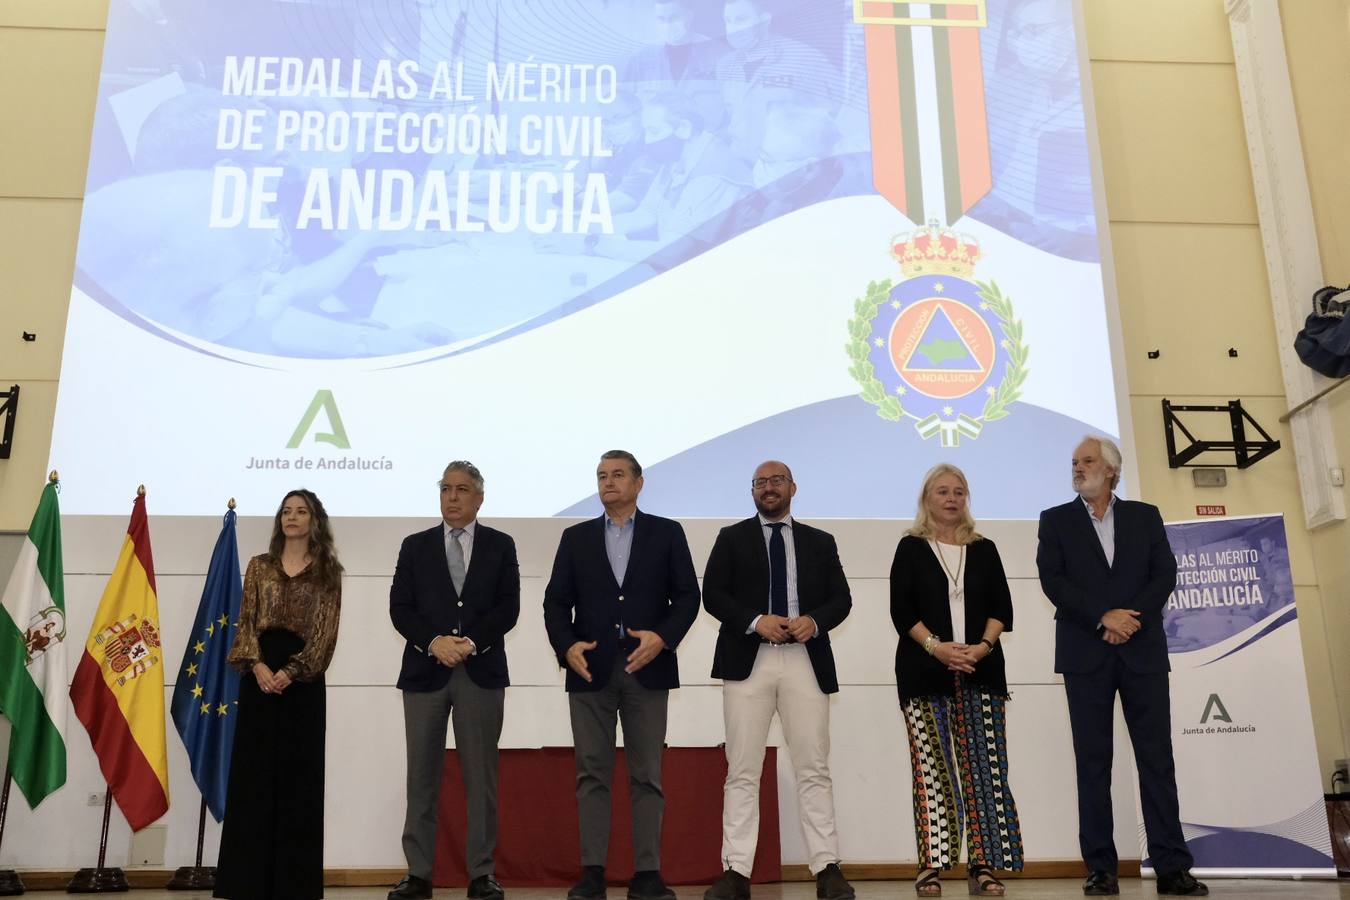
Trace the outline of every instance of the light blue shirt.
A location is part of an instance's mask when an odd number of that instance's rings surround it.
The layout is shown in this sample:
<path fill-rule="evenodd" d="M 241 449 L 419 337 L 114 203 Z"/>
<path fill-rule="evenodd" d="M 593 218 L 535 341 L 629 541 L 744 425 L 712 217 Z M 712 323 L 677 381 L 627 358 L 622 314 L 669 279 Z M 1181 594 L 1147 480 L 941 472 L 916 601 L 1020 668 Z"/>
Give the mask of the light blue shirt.
<path fill-rule="evenodd" d="M 604 516 L 604 534 L 607 555 L 616 583 L 622 586 L 631 553 L 636 515 L 636 512 L 621 526 L 614 522 L 606 512 Z"/>
<path fill-rule="evenodd" d="M 1106 558 L 1109 567 L 1113 565 L 1115 544 L 1114 506 L 1117 498 L 1112 494 L 1106 511 L 1101 519 L 1096 518 L 1092 504 L 1085 499 L 1083 501 Z"/>

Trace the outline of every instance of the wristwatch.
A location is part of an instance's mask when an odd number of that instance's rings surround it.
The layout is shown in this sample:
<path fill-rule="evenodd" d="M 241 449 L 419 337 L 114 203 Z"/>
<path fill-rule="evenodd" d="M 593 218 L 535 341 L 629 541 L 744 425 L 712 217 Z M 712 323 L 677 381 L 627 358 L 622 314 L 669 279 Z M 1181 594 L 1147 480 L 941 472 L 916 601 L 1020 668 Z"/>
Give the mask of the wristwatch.
<path fill-rule="evenodd" d="M 992 653 L 995 648 L 995 644 L 987 639 L 980 639 L 980 643 L 985 644 L 989 648 L 989 652 Z"/>

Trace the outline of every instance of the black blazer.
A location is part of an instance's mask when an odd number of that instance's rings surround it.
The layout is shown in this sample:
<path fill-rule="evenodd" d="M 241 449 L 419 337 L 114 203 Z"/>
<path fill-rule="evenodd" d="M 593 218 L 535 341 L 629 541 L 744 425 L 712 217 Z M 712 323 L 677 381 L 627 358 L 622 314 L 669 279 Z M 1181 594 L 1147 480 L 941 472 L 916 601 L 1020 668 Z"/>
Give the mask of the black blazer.
<path fill-rule="evenodd" d="M 1177 567 L 1158 508 L 1147 503 L 1117 499 L 1114 508 L 1115 550 L 1113 564 L 1109 566 L 1084 502 L 1078 498 L 1040 513 L 1037 563 L 1042 590 L 1057 609 L 1055 671 L 1061 673 L 1091 673 L 1116 653 L 1131 671 L 1156 674 L 1170 670 L 1161 612 L 1175 586 Z M 1139 610 L 1141 627 L 1126 643 L 1116 646 L 1105 642 L 1098 627 L 1101 616 L 1112 607 Z"/>
<path fill-rule="evenodd" d="M 965 596 L 965 619 L 958 634 L 952 621 L 947 574 L 926 540 L 909 534 L 898 543 L 890 574 L 890 614 L 899 635 L 895 666 L 899 696 L 902 701 L 916 697 L 954 694 L 954 675 L 909 635 L 910 629 L 920 621 L 943 641 L 960 640 L 968 645 L 980 642 L 988 619 L 993 618 L 1003 623 L 1005 633 L 1013 629 L 1013 609 L 1007 579 L 996 546 L 990 539 L 980 539 L 967 545 L 963 581 Z M 965 676 L 966 683 L 985 686 L 998 696 L 1008 694 L 1002 642 L 995 642 L 993 651 L 976 664 L 974 673 Z"/>
<path fill-rule="evenodd" d="M 475 526 L 472 550 L 461 595 L 455 593 L 445 554 L 443 523 L 407 537 L 402 543 L 390 592 L 390 616 L 394 626 L 406 641 L 397 688 L 420 693 L 440 689 L 448 682 L 452 670 L 441 664 L 427 651 L 434 636 L 456 635 L 470 638 L 476 646 L 476 653 L 462 663 L 474 683 L 485 688 L 503 688 L 510 685 L 504 639 L 518 619 L 520 602 L 519 568 L 514 541 L 509 535 L 478 522 Z"/>
<path fill-rule="evenodd" d="M 769 612 L 769 559 L 761 522 L 757 516 L 726 527 L 720 531 L 706 565 L 703 586 L 705 607 L 721 624 L 715 650 L 712 677 L 734 681 L 748 678 L 762 642 L 757 632 L 745 633 L 756 616 Z M 828 694 L 839 690 L 828 633 L 847 617 L 852 606 L 850 590 L 840 562 L 835 541 L 830 534 L 793 519 L 791 527 L 796 564 L 799 612 L 814 619 L 819 632 L 805 643 L 821 691 Z"/>
<path fill-rule="evenodd" d="M 566 675 L 567 692 L 595 692 L 607 685 L 617 656 L 634 650 L 638 642 L 626 634 L 627 629 L 656 631 L 667 647 L 634 675 L 642 686 L 649 689 L 671 689 L 679 687 L 676 648 L 694 622 L 699 608 L 699 587 L 683 528 L 676 521 L 636 511 L 633 540 L 623 585 L 616 583 L 607 554 L 604 533 L 604 515 L 564 529 L 544 597 L 544 618 L 549 640 Z M 592 682 L 583 681 L 566 663 L 567 649 L 577 641 L 596 641 L 597 647 L 586 655 Z M 620 620 L 626 633 L 618 634 Z"/>

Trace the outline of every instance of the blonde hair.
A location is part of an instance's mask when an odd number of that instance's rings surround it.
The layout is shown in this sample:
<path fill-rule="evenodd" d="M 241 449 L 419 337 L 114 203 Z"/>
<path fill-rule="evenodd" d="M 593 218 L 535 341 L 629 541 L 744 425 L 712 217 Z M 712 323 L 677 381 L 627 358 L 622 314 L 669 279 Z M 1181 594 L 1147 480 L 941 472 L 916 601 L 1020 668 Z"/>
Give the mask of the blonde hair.
<path fill-rule="evenodd" d="M 975 521 L 969 509 L 970 490 L 966 476 L 959 468 L 948 463 L 939 463 L 930 469 L 925 476 L 919 496 L 914 523 L 906 534 L 925 539 L 936 539 L 937 533 L 926 503 L 926 499 L 934 483 L 940 478 L 949 474 L 957 477 L 966 492 L 967 504 L 957 525 L 955 539 L 957 544 L 966 545 L 984 538 L 975 530 Z"/>

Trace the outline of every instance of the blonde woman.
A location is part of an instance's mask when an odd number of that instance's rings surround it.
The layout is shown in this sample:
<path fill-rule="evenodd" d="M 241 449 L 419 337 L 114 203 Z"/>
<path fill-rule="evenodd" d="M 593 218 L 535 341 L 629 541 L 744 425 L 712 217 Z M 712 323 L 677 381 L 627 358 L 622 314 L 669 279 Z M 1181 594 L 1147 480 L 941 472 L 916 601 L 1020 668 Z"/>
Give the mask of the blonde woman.
<path fill-rule="evenodd" d="M 1005 711 L 1008 694 L 1000 636 L 1012 627 L 1012 603 L 1003 567 L 994 543 L 978 534 L 969 509 L 969 485 L 960 468 L 939 463 L 924 478 L 914 524 L 898 544 L 890 575 L 891 615 L 899 636 L 895 667 L 900 702 L 908 733 L 913 771 L 914 810 L 920 870 L 914 887 L 921 897 L 941 895 L 940 870 L 951 869 L 959 859 L 964 834 L 967 843 L 968 885 L 971 895 L 1002 896 L 1006 889 L 993 870 L 1023 868 L 1023 850 L 1015 804 L 1009 787 Z"/>

